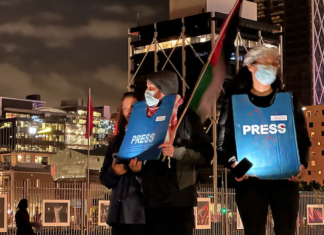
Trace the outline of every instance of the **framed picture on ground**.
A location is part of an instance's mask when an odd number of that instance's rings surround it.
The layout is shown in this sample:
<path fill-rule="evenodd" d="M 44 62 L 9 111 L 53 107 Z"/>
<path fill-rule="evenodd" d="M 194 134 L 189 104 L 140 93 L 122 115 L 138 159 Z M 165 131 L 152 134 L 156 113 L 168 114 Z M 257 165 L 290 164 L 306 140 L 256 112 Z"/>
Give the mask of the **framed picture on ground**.
<path fill-rule="evenodd" d="M 324 225 L 323 212 L 323 205 L 307 205 L 307 221 L 308 225 Z"/>
<path fill-rule="evenodd" d="M 7 232 L 7 194 L 0 194 L 0 232 Z"/>
<path fill-rule="evenodd" d="M 197 206 L 195 209 L 195 228 L 198 229 L 211 229 L 211 222 L 210 217 L 211 219 L 210 206 L 210 198 L 198 198 L 197 205 Z"/>
<path fill-rule="evenodd" d="M 42 222 L 43 220 L 42 226 L 70 226 L 70 200 L 43 200 L 43 207 Z"/>
<path fill-rule="evenodd" d="M 240 215 L 238 209 L 236 209 L 237 221 L 237 230 L 243 230 L 244 228 Z"/>
<path fill-rule="evenodd" d="M 98 226 L 109 226 L 107 225 L 108 215 L 110 201 L 99 201 L 98 206 Z"/>

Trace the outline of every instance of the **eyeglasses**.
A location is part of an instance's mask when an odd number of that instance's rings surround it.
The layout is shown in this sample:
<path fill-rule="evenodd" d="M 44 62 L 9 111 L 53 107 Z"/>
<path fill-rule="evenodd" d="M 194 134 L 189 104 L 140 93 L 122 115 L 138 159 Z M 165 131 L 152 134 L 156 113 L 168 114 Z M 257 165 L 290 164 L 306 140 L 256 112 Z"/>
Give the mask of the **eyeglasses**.
<path fill-rule="evenodd" d="M 255 62 L 251 65 L 257 66 L 258 65 L 266 66 L 270 66 L 270 65 L 274 67 L 275 68 L 280 68 L 280 64 L 278 63 L 267 63 L 269 62 L 261 63 Z"/>

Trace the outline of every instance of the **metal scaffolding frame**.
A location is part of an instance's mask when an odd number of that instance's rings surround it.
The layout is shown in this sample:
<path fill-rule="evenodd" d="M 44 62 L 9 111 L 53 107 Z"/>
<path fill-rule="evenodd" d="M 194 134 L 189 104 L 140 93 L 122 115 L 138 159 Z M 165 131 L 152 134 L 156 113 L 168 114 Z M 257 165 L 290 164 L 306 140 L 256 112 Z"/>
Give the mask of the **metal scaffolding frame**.
<path fill-rule="evenodd" d="M 323 43 L 324 39 L 324 26 L 323 28 L 324 20 L 324 12 L 323 8 L 324 4 L 323 0 L 311 0 L 312 28 L 312 51 L 313 69 L 312 67 L 313 75 L 313 104 L 316 105 L 324 103 L 324 77 L 323 79 L 324 73 L 324 47 Z M 319 56 L 321 58 L 316 58 Z"/>
<path fill-rule="evenodd" d="M 182 31 L 180 34 L 178 39 L 169 56 L 167 56 L 163 48 L 159 44 L 157 37 L 157 27 L 154 23 L 155 32 L 154 37 L 145 54 L 141 62 L 133 75 L 131 73 L 131 52 L 134 51 L 131 44 L 131 39 L 129 36 L 128 43 L 128 50 L 129 54 L 128 61 L 128 83 L 127 90 L 132 91 L 131 86 L 138 72 L 145 60 L 150 50 L 153 43 L 155 47 L 154 54 L 154 71 L 157 72 L 157 66 L 158 60 L 157 55 L 158 49 L 157 51 L 158 46 L 167 59 L 162 69 L 163 70 L 168 62 L 171 64 L 175 71 L 182 80 L 183 90 L 183 96 L 184 98 L 186 88 L 190 89 L 186 83 L 186 73 L 185 60 L 186 56 L 185 51 L 186 41 L 197 57 L 201 62 L 204 66 L 204 62 L 195 50 L 185 35 L 185 26 L 182 27 Z M 218 178 L 217 165 L 216 138 L 217 134 L 217 126 L 219 114 L 216 107 L 217 99 L 215 102 L 213 109 L 212 117 L 209 117 L 211 124 L 207 129 L 207 133 L 213 126 L 213 145 L 214 149 L 213 168 L 213 180 L 214 200 L 218 200 L 218 194 L 219 196 L 217 181 Z M 180 40 L 182 38 L 182 74 L 178 71 L 171 61 L 171 57 Z M 236 65 L 236 73 L 238 73 L 240 68 L 239 54 L 240 52 L 240 46 L 242 46 L 247 52 L 249 45 L 245 45 L 240 32 L 238 30 L 235 42 L 236 52 L 235 51 Z M 211 12 L 211 48 L 213 48 L 217 39 L 215 19 L 215 12 Z M 225 167 L 225 199 L 226 200 L 221 200 L 221 205 L 224 209 L 223 201 L 225 201 L 225 205 L 229 204 L 228 203 L 227 198 L 228 191 L 227 186 L 227 170 Z M 225 229 L 222 225 L 222 235 L 227 234 L 228 228 L 228 219 L 227 212 L 226 210 L 225 219 Z M 279 49 L 281 57 L 281 66 L 282 64 L 283 51 L 282 40 L 282 35 L 280 35 L 280 40 Z M 258 31 L 258 36 L 259 38 L 257 42 L 258 45 L 263 45 L 264 43 L 261 31 Z M 217 203 L 214 203 L 214 211 L 217 212 Z M 182 18 L 182 22 L 184 22 L 184 18 Z M 281 31 L 282 33 L 282 26 Z"/>

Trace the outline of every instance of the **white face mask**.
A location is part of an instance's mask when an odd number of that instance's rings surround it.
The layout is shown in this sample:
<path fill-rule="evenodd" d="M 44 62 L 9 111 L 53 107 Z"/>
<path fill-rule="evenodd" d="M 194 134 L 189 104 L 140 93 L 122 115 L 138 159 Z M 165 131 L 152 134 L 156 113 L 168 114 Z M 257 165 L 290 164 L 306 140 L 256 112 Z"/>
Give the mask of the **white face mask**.
<path fill-rule="evenodd" d="M 160 100 L 155 98 L 154 96 L 155 92 L 153 91 L 146 90 L 145 92 L 145 96 L 146 104 L 150 107 L 156 107 L 158 104 Z"/>

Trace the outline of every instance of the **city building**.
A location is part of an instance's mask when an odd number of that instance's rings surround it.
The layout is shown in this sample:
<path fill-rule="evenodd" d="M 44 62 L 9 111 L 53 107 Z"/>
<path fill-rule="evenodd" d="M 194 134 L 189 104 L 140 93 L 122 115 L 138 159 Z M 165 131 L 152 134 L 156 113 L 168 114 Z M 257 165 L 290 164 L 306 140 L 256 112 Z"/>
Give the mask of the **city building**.
<path fill-rule="evenodd" d="M 12 179 L 12 172 L 19 170 L 29 173 L 34 171 L 39 172 L 39 167 L 42 168 L 42 174 L 51 174 L 50 169 L 45 167 L 51 164 L 51 157 L 64 149 L 88 150 L 88 141 L 85 137 L 87 108 L 83 106 L 83 100 L 78 100 L 62 101 L 60 108 L 53 108 L 45 106 L 46 102 L 40 100 L 40 95 L 29 96 L 25 99 L 19 99 L 4 97 L 0 97 L 0 167 L 2 174 Z M 115 131 L 115 121 L 110 120 L 110 106 L 94 107 L 93 122 L 94 123 L 93 134 L 90 143 L 91 150 L 107 146 Z M 24 163 L 24 167 L 14 168 Z M 32 169 L 24 170 L 28 167 Z"/>
<path fill-rule="evenodd" d="M 253 2 L 257 4 L 257 19 L 259 22 L 272 23 L 278 26 L 283 26 L 284 22 L 285 0 L 249 0 L 247 1 Z"/>
<path fill-rule="evenodd" d="M 175 71 L 178 75 L 180 87 L 180 92 L 185 98 L 189 97 L 204 65 L 211 51 L 212 45 L 228 12 L 234 4 L 235 1 L 213 1 L 215 5 L 208 5 L 211 1 L 195 1 L 176 0 L 170 2 L 170 20 L 149 25 L 141 26 L 129 29 L 129 57 L 128 66 L 130 88 L 133 88 L 138 97 L 142 97 L 146 88 L 146 75 L 156 71 L 167 70 Z M 242 12 L 236 41 L 234 45 L 235 49 L 228 67 L 227 74 L 223 88 L 226 93 L 228 83 L 243 65 L 242 60 L 248 49 L 256 45 L 263 45 L 282 49 L 282 36 L 280 27 L 272 24 L 268 24 L 256 21 L 256 13 L 257 9 L 255 3 L 244 1 L 245 7 Z M 213 168 L 210 164 L 200 171 L 201 185 L 212 185 Z M 215 4 L 219 2 L 225 4 L 221 14 L 217 11 L 221 8 Z M 222 95 L 216 107 L 220 109 L 222 102 Z M 204 124 L 207 131 L 210 124 L 210 119 Z M 223 167 L 219 166 L 218 171 L 224 171 Z M 203 8 L 206 2 L 207 9 Z M 212 141 L 211 130 L 209 133 Z"/>
<path fill-rule="evenodd" d="M 303 179 L 304 181 L 308 182 L 314 181 L 324 185 L 324 105 L 317 105 L 315 106 L 308 106 L 303 108 L 305 113 L 307 125 L 311 142 L 310 153 L 310 160 L 307 171 Z"/>

